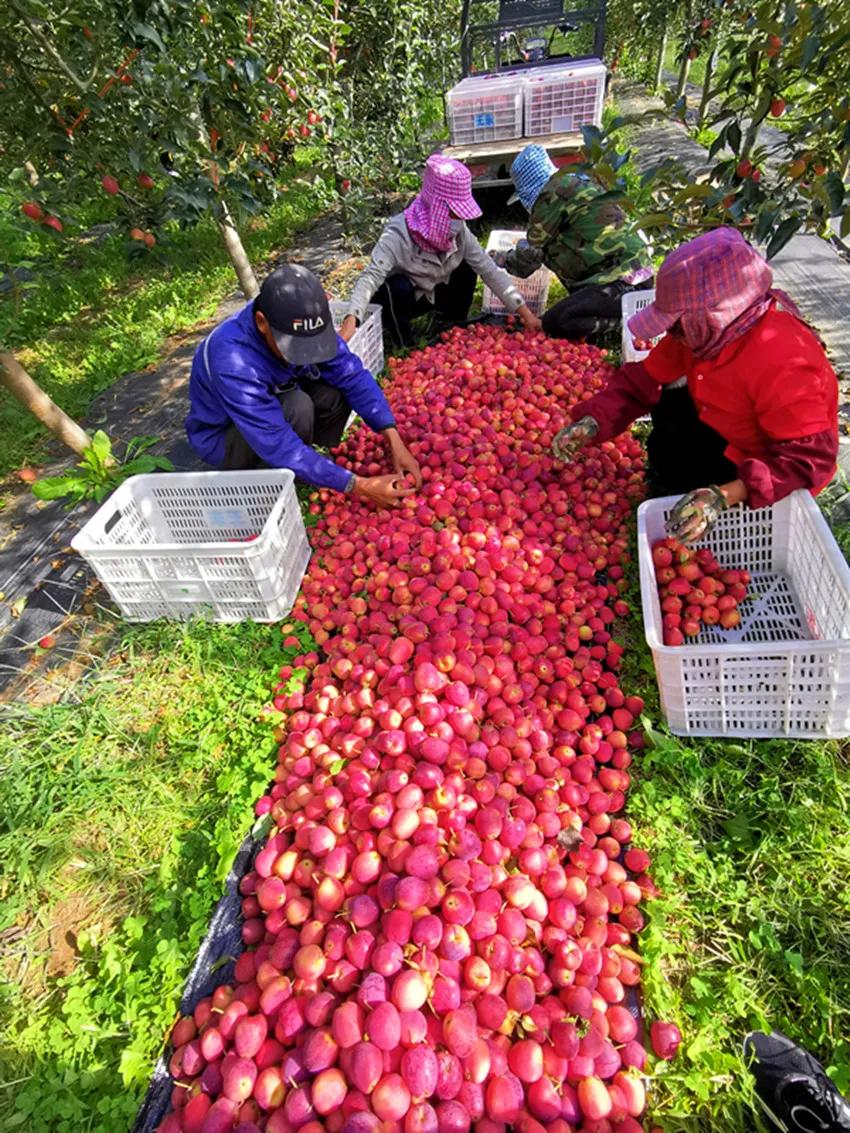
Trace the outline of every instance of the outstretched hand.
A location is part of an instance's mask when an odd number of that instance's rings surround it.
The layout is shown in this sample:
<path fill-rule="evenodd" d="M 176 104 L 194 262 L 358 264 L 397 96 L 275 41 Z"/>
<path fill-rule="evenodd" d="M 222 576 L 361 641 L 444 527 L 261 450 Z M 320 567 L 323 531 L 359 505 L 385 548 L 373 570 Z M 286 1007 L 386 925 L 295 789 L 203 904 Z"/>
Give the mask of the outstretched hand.
<path fill-rule="evenodd" d="M 669 535 L 684 544 L 695 542 L 708 534 L 721 514 L 728 508 L 729 504 L 723 492 L 716 486 L 712 486 L 696 489 L 683 496 L 674 507 L 667 522 L 667 530 Z"/>
<path fill-rule="evenodd" d="M 423 483 L 423 479 L 419 463 L 405 444 L 396 428 L 385 429 L 385 435 L 389 445 L 394 470 L 403 477 L 410 477 L 415 489 L 420 489 Z"/>
<path fill-rule="evenodd" d="M 403 500 L 415 492 L 415 488 L 409 485 L 395 473 L 369 477 L 356 477 L 354 482 L 353 493 L 362 499 L 369 500 L 380 508 L 400 506 Z"/>
<path fill-rule="evenodd" d="M 569 461 L 599 432 L 599 426 L 595 419 L 589 416 L 585 416 L 578 421 L 560 430 L 553 440 L 553 454 L 558 460 Z"/>

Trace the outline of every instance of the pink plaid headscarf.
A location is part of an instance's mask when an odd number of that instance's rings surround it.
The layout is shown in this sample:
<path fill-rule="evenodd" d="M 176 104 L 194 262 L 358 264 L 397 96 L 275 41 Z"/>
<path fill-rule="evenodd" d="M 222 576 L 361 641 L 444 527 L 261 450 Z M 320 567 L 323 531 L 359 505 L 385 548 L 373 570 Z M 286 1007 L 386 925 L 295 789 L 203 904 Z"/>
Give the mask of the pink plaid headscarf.
<path fill-rule="evenodd" d="M 695 356 L 708 359 L 716 357 L 726 345 L 748 331 L 767 311 L 774 301 L 804 322 L 796 306 L 785 293 L 772 288 L 773 273 L 765 259 L 749 245 L 737 229 L 722 227 L 708 232 L 683 245 L 666 257 L 658 272 L 655 301 L 634 315 L 628 322 L 629 329 L 637 339 L 652 339 L 661 335 L 679 321 L 685 342 Z"/>
<path fill-rule="evenodd" d="M 414 241 L 421 247 L 427 250 L 445 252 L 451 250 L 453 235 L 451 226 L 452 214 L 464 220 L 474 219 L 482 214 L 473 197 L 471 190 L 471 175 L 468 169 L 457 160 L 434 154 L 426 161 L 421 191 L 404 213 L 408 228 Z"/>

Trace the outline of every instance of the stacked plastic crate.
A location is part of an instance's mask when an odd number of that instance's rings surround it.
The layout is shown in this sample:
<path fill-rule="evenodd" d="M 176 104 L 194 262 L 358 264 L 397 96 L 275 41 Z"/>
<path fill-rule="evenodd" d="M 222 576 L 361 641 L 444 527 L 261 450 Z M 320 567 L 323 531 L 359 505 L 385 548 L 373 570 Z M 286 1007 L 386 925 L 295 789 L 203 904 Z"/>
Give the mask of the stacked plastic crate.
<path fill-rule="evenodd" d="M 513 72 L 490 76 L 477 76 L 464 79 L 446 94 L 446 112 L 452 143 L 456 145 L 470 145 L 511 139 L 522 136 L 525 78 Z"/>
<path fill-rule="evenodd" d="M 578 131 L 585 125 L 600 126 L 605 90 L 606 66 L 598 60 L 587 60 L 562 67 L 547 66 L 526 73 L 524 132 L 526 137 L 533 137 Z"/>

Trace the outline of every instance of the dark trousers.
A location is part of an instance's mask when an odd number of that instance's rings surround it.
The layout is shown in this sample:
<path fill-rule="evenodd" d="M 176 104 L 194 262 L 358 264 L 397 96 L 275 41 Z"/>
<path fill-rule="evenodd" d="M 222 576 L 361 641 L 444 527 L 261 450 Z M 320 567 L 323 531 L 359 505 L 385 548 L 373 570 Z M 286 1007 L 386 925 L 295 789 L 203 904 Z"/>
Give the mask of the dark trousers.
<path fill-rule="evenodd" d="M 431 303 L 424 297 L 416 298 L 414 285 L 410 278 L 402 274 L 390 275 L 375 293 L 373 301 L 382 307 L 383 326 L 388 329 L 393 341 L 400 346 L 409 346 L 413 343 L 412 319 L 431 310 Z M 467 319 L 475 288 L 477 275 L 466 261 L 462 261 L 446 282 L 435 287 L 433 309 L 449 323 L 461 323 Z"/>
<path fill-rule="evenodd" d="M 278 398 L 285 417 L 304 444 L 331 447 L 338 445 L 351 410 L 341 391 L 320 379 L 311 380 L 304 388 L 294 385 L 280 392 Z M 226 438 L 225 458 L 220 470 L 249 470 L 263 467 L 264 463 L 239 431 L 235 424 L 230 424 Z"/>
<path fill-rule="evenodd" d="M 573 341 L 590 340 L 617 327 L 621 319 L 621 297 L 627 292 L 644 289 L 652 286 L 651 280 L 634 286 L 619 280 L 607 284 L 599 285 L 592 284 L 575 289 L 564 299 L 552 306 L 542 317 L 543 329 L 548 336 Z"/>
<path fill-rule="evenodd" d="M 710 484 L 720 485 L 735 479 L 737 475 L 736 466 L 723 454 L 727 442 L 718 432 L 700 420 L 687 386 L 674 389 L 665 389 L 651 413 L 652 429 L 646 443 L 648 460 L 647 479 L 651 495 L 655 497 L 685 493 Z"/>

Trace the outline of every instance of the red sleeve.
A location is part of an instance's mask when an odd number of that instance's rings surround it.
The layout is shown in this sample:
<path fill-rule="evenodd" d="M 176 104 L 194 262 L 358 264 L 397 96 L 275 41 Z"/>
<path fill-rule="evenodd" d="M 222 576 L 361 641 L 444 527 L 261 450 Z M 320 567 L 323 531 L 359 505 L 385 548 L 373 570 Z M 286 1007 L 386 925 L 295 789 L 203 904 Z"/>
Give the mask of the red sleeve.
<path fill-rule="evenodd" d="M 769 506 L 800 488 L 818 491 L 834 474 L 838 451 L 838 436 L 834 428 L 804 437 L 775 442 L 762 457 L 745 460 L 738 468 L 738 472 L 748 489 L 747 505 L 755 509 Z"/>
<path fill-rule="evenodd" d="M 689 368 L 693 360 L 693 356 L 684 342 L 667 334 L 659 342 L 650 352 L 644 361 L 644 365 L 648 373 L 661 385 L 669 384 L 688 374 Z"/>
<path fill-rule="evenodd" d="M 633 421 L 653 407 L 661 395 L 661 387 L 647 372 L 643 362 L 625 364 L 613 374 L 604 390 L 587 400 L 578 402 L 571 411 L 572 420 L 576 421 L 585 416 L 593 416 L 600 428 L 595 441 L 609 440 L 623 432 Z"/>

